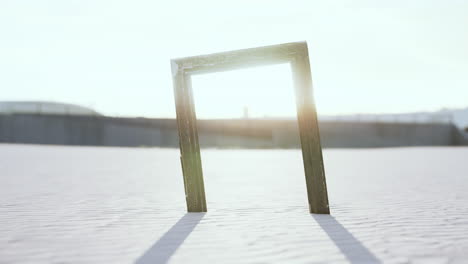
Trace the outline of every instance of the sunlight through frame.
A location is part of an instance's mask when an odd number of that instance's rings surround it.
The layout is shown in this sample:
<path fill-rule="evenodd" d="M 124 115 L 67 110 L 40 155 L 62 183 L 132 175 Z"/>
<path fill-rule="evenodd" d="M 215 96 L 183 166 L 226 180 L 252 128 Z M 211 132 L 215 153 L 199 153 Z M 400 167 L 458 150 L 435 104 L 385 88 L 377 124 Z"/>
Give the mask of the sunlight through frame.
<path fill-rule="evenodd" d="M 206 212 L 207 210 L 202 168 L 194 102 L 191 80 L 191 75 L 218 72 L 260 66 L 285 63 L 289 63 L 291 67 L 296 96 L 297 114 L 308 198 L 310 213 L 329 214 L 330 212 L 319 132 L 316 109 L 314 102 L 307 42 L 296 42 L 277 45 L 232 51 L 171 60 L 179 138 L 180 156 L 184 181 L 187 207 L 188 212 Z"/>

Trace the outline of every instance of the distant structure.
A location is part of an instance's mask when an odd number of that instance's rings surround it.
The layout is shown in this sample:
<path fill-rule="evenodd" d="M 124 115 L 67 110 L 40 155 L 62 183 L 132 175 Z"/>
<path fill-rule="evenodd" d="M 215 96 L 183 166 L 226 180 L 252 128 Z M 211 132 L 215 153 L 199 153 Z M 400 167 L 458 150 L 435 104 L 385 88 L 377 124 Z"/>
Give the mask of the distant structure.
<path fill-rule="evenodd" d="M 0 143 L 52 144 L 67 145 L 114 146 L 140 147 L 138 146 L 178 147 L 178 133 L 175 119 L 148 118 L 129 118 L 105 116 L 89 108 L 65 103 L 21 101 L 23 102 L 0 102 Z M 468 108 L 459 111 L 455 116 L 463 126 L 456 127 L 452 122 L 438 122 L 434 119 L 418 120 L 418 122 L 402 121 L 403 118 L 391 119 L 381 118 L 375 119 L 360 115 L 355 121 L 349 116 L 318 119 L 323 148 L 355 148 L 413 146 L 435 146 L 468 145 L 468 129 L 464 118 L 468 117 Z M 217 120 L 198 120 L 197 124 L 202 147 L 271 148 L 298 148 L 300 145 L 296 119 L 253 118 L 249 115 L 248 118 Z"/>
<path fill-rule="evenodd" d="M 243 111 L 243 118 L 245 119 L 249 119 L 249 108 L 246 106 L 244 106 Z"/>
<path fill-rule="evenodd" d="M 100 116 L 102 115 L 92 109 L 85 107 L 77 105 L 72 104 L 51 102 L 35 101 L 6 101 L 4 102 L 0 102 L 0 114 L 27 114 L 50 115 L 68 115 L 91 116 Z"/>
<path fill-rule="evenodd" d="M 451 109 L 445 108 L 438 111 L 428 112 L 397 113 L 391 114 L 379 113 L 381 114 L 360 114 L 338 115 L 325 115 L 319 116 L 319 119 L 323 121 L 334 121 L 369 122 L 414 123 L 436 123 L 453 124 L 457 126 L 458 128 L 463 129 L 468 125 L 468 106 L 467 108 Z"/>

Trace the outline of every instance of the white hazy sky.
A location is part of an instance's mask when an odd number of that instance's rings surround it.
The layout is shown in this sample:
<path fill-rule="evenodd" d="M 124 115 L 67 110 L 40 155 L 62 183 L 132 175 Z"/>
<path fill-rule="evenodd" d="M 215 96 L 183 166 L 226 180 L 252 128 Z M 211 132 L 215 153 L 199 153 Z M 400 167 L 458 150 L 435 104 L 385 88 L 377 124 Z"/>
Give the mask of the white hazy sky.
<path fill-rule="evenodd" d="M 84 0 L 0 0 L 0 100 L 50 100 L 90 106 L 105 114 L 126 116 L 175 117 L 175 111 L 169 60 L 173 58 L 244 48 L 304 40 L 308 42 L 317 107 L 320 114 L 395 112 L 434 110 L 444 107 L 466 107 L 468 103 L 468 1 L 419 0 L 373 1 L 360 0 L 314 1 L 310 0 L 264 1 L 246 0 L 226 1 Z M 252 114 L 258 116 L 288 116 L 294 114 L 294 103 L 291 79 L 288 64 L 269 67 L 200 76 L 193 80 L 198 117 L 240 117 L 244 106 L 248 106 Z M 269 98 L 262 97 L 264 91 L 269 91 Z"/>

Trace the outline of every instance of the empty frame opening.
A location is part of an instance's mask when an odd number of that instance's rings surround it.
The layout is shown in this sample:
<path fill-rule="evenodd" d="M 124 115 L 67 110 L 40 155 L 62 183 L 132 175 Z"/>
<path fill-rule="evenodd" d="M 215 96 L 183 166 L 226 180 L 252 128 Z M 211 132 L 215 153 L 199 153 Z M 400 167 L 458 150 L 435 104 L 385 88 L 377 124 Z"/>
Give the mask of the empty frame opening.
<path fill-rule="evenodd" d="M 237 207 L 241 204 L 265 208 L 267 204 L 303 205 L 307 195 L 304 186 L 304 171 L 300 147 L 294 87 L 292 79 L 290 64 L 279 64 L 266 66 L 192 76 L 192 85 L 203 171 L 208 209 Z M 272 197 L 272 193 L 282 194 Z M 244 203 L 240 200 L 251 201 Z"/>

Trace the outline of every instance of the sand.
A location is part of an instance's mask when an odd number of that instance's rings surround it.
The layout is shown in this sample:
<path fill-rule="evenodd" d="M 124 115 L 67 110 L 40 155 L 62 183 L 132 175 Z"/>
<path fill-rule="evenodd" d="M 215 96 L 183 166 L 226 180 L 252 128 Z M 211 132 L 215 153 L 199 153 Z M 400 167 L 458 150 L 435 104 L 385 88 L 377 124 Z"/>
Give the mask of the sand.
<path fill-rule="evenodd" d="M 78 147 L 0 144 L 0 263 L 299 263 L 468 263 L 468 148 L 443 147 L 371 149 L 325 150 L 324 156 L 332 215 L 309 215 L 300 150 L 202 150 L 208 208 L 208 213 L 186 214 L 183 185 L 178 149 Z"/>

